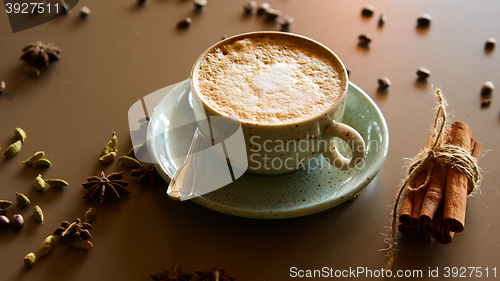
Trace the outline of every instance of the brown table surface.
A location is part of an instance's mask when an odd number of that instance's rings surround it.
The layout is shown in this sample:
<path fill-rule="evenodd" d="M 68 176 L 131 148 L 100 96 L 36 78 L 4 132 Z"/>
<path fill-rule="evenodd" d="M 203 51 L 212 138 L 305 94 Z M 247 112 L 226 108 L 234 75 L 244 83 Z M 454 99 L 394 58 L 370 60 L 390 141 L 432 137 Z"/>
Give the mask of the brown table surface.
<path fill-rule="evenodd" d="M 450 118 L 469 123 L 474 137 L 482 142 L 485 154 L 480 161 L 484 174 L 480 194 L 468 200 L 466 229 L 447 246 L 436 243 L 427 246 L 414 239 L 397 237 L 402 243 L 395 269 L 423 271 L 422 281 L 429 279 L 427 270 L 438 268 L 442 278 L 447 267 L 480 267 L 484 277 L 488 266 L 490 280 L 500 264 L 499 222 L 498 159 L 500 104 L 494 90 L 492 106 L 482 109 L 480 105 L 480 87 L 487 79 L 500 86 L 500 49 L 485 53 L 484 44 L 488 37 L 500 38 L 499 1 L 269 1 L 272 6 L 295 18 L 291 31 L 318 40 L 336 52 L 351 71 L 351 80 L 371 96 L 384 114 L 390 130 L 390 147 L 385 164 L 376 178 L 367 186 L 356 200 L 313 215 L 285 220 L 255 220 L 235 217 L 212 211 L 191 202 L 174 202 L 165 196 L 166 182 L 155 189 L 140 185 L 118 161 L 102 167 L 96 158 L 114 130 L 119 136 L 119 156 L 130 149 L 127 113 L 131 105 L 147 94 L 188 77 L 193 63 L 200 53 L 223 36 L 258 30 L 278 30 L 256 16 L 242 17 L 242 1 L 226 0 L 210 0 L 202 13 L 194 13 L 192 1 L 170 0 L 151 0 L 143 7 L 137 7 L 134 0 L 120 1 L 85 0 L 79 3 L 68 15 L 22 32 L 12 33 L 6 13 L 0 11 L 0 80 L 6 81 L 7 89 L 0 97 L 0 140 L 1 152 L 14 141 L 13 129 L 21 126 L 29 136 L 20 153 L 11 159 L 0 157 L 0 198 L 15 201 L 15 192 L 23 192 L 31 198 L 32 205 L 22 210 L 15 204 L 9 208 L 9 217 L 16 212 L 24 215 L 26 224 L 22 231 L 0 230 L 0 280 L 150 280 L 149 275 L 180 262 L 188 273 L 212 265 L 223 266 L 240 280 L 292 280 L 290 267 L 305 270 L 320 270 L 324 267 L 339 270 L 361 267 L 379 271 L 385 264 L 384 233 L 388 233 L 390 212 L 400 180 L 404 177 L 403 158 L 415 155 L 425 144 L 434 116 L 435 101 L 430 93 L 432 86 L 441 88 L 448 99 Z M 63 221 L 82 217 L 89 206 L 95 206 L 99 212 L 92 229 L 94 248 L 86 253 L 61 244 L 29 270 L 23 269 L 23 256 L 32 251 L 37 252 L 42 241 Z M 123 170 L 132 192 L 125 200 L 102 204 L 80 199 L 84 193 L 81 183 L 102 170 L 106 173 Z M 62 59 L 44 70 L 40 78 L 29 77 L 21 71 L 24 64 L 19 59 L 23 45 L 38 40 L 54 43 L 62 49 Z M 62 178 L 71 183 L 69 187 L 38 192 L 33 188 L 34 177 L 40 173 L 46 178 Z M 54 165 L 46 170 L 25 167 L 19 163 L 37 150 L 43 150 Z M 377 92 L 377 77 L 388 76 L 393 83 L 385 96 Z M 429 29 L 416 29 L 416 18 L 425 12 L 434 17 Z M 41 205 L 47 219 L 43 225 L 35 222 L 31 214 L 33 204 Z M 427 83 L 416 82 L 416 71 L 422 65 L 433 72 Z M 369 51 L 357 46 L 357 36 L 364 33 L 374 37 Z M 371 4 L 376 8 L 373 18 L 361 18 L 360 11 L 365 4 Z M 178 30 L 175 23 L 189 15 L 193 20 L 190 29 Z M 86 4 L 93 12 L 82 21 L 77 10 Z M 378 17 L 382 11 L 388 18 L 384 28 L 377 27 Z M 467 280 L 475 279 L 467 268 Z"/>

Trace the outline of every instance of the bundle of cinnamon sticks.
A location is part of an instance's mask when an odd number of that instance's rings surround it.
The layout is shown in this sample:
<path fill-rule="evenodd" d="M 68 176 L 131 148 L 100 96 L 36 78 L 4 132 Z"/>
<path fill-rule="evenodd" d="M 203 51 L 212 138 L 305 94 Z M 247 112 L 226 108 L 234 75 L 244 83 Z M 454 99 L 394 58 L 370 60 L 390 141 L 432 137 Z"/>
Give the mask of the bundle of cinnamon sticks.
<path fill-rule="evenodd" d="M 406 188 L 400 210 L 398 229 L 404 236 L 419 237 L 425 242 L 430 244 L 435 240 L 443 244 L 451 243 L 455 233 L 464 231 L 467 197 L 470 192 L 470 182 L 466 175 L 461 172 L 458 168 L 440 163 L 436 163 L 433 167 L 426 187 L 413 191 Z M 482 148 L 481 144 L 471 136 L 471 129 L 466 123 L 456 121 L 452 124 L 445 137 L 444 141 L 448 144 L 460 147 L 469 152 L 476 162 L 479 158 Z M 416 187 L 420 186 L 425 183 L 427 176 L 427 171 L 422 171 L 417 176 L 413 184 Z M 430 149 L 431 143 L 431 135 L 425 147 Z"/>

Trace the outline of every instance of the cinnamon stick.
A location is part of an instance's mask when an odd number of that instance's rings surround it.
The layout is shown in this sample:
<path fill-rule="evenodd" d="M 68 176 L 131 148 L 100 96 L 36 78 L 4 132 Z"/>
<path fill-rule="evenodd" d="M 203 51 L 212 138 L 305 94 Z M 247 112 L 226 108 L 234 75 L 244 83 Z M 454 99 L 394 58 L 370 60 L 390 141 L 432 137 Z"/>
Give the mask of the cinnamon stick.
<path fill-rule="evenodd" d="M 436 235 L 441 231 L 441 227 L 443 218 L 443 206 L 440 206 L 437 211 L 433 219 L 433 223 L 432 232 L 434 234 L 434 238 L 436 239 Z M 425 225 L 424 226 L 425 228 Z"/>
<path fill-rule="evenodd" d="M 438 233 L 438 230 L 434 228 L 435 218 L 435 214 L 433 218 L 431 221 L 430 221 L 423 223 L 422 224 L 422 231 L 433 235 Z"/>
<path fill-rule="evenodd" d="M 440 230 L 442 222 L 442 216 L 443 208 L 442 206 L 438 206 L 438 210 L 434 216 L 433 220 L 424 222 L 423 227 L 423 231 L 429 232 L 433 234 L 433 235 L 437 234 Z M 473 138 L 471 138 L 471 145 L 472 151 L 471 156 L 473 156 L 477 162 L 482 150 L 482 146 L 478 141 Z M 468 189 L 472 189 L 471 184 L 469 181 L 468 185 Z M 431 183 L 428 188 L 431 189 Z M 438 225 L 435 227 L 433 226 Z M 424 211 L 424 209 L 421 210 Z M 437 219 L 438 221 L 435 220 Z"/>
<path fill-rule="evenodd" d="M 400 210 L 399 222 L 405 225 L 409 224 L 410 222 L 411 217 L 413 208 L 413 202 L 414 192 L 410 192 L 407 190 L 405 190 Z"/>
<path fill-rule="evenodd" d="M 427 232 L 435 234 L 436 233 L 433 228 L 433 224 L 432 220 L 444 200 L 445 189 L 446 183 L 446 166 L 441 163 L 437 163 L 433 169 L 427 190 L 425 195 L 420 214 L 419 218 L 423 225 L 423 227 Z M 447 144 L 449 143 L 449 129 L 447 129 L 445 133 L 444 139 L 444 143 Z"/>
<path fill-rule="evenodd" d="M 419 192 L 413 192 L 406 189 L 404 192 L 402 204 L 401 204 L 399 220 L 402 224 L 411 226 L 415 227 L 420 225 L 420 223 L 416 222 L 411 223 L 412 219 L 418 210 L 420 213 L 421 203 L 419 199 L 415 200 L 415 195 L 415 194 Z M 420 172 L 415 181 L 415 183 L 410 183 L 412 187 L 417 187 L 421 185 L 421 184 L 425 182 L 426 171 Z M 433 133 L 428 138 L 425 147 L 427 149 L 431 148 L 432 143 L 432 139 Z M 415 205 L 416 200 L 418 207 L 414 207 Z"/>
<path fill-rule="evenodd" d="M 422 230 L 421 239 L 425 244 L 431 244 L 434 240 L 434 239 L 433 235 L 427 232 L 423 231 Z"/>
<path fill-rule="evenodd" d="M 453 232 L 459 232 L 463 231 L 465 222 L 466 203 L 468 192 L 467 193 L 468 177 L 455 167 L 447 166 L 447 172 L 446 185 L 443 215 L 443 229 L 447 229 Z M 451 124 L 450 137 L 450 144 L 460 147 L 467 151 L 471 152 L 471 129 L 467 124 L 458 121 Z M 444 234 L 442 231 L 438 234 Z"/>
<path fill-rule="evenodd" d="M 442 164 L 436 164 L 432 172 L 428 187 L 425 195 L 420 213 L 419 218 L 421 222 L 429 227 L 431 222 L 442 203 L 444 199 L 445 190 L 446 182 L 446 167 Z"/>
<path fill-rule="evenodd" d="M 412 237 L 418 237 L 421 232 L 421 228 L 417 227 L 414 227 L 400 223 L 398 226 L 398 228 L 399 232 L 405 236 Z"/>
<path fill-rule="evenodd" d="M 471 138 L 471 155 L 478 164 L 478 161 L 482 151 L 482 146 L 480 142 L 473 138 Z M 470 193 L 469 191 L 468 193 Z"/>
<path fill-rule="evenodd" d="M 471 156 L 474 157 L 475 161 L 478 162 L 478 160 L 481 154 L 482 150 L 482 146 L 480 142 L 473 138 L 471 138 L 471 150 L 472 148 Z"/>
<path fill-rule="evenodd" d="M 424 228 L 422 226 L 421 230 L 420 240 L 426 244 L 430 244 L 435 240 L 433 236 L 434 234 L 428 231 Z M 421 225 L 423 226 L 425 225 Z"/>
<path fill-rule="evenodd" d="M 424 187 L 414 192 L 413 204 L 412 217 L 411 215 L 410 225 L 414 226 L 415 227 L 421 227 L 421 222 L 419 218 L 426 193 L 427 187 Z M 418 187 L 425 183 L 425 181 L 427 177 L 427 172 L 428 171 L 424 170 L 417 175 L 415 182 L 415 187 Z"/>
<path fill-rule="evenodd" d="M 436 234 L 435 238 L 437 239 L 435 240 L 442 244 L 448 244 L 452 242 L 454 236 L 454 232 L 450 231 L 450 230 L 447 226 L 443 225 L 442 224 L 442 228 L 440 232 Z"/>
<path fill-rule="evenodd" d="M 443 212 L 444 206 L 441 206 L 436 213 L 433 220 L 434 221 L 433 230 L 433 236 L 435 240 L 442 244 L 447 244 L 451 243 L 452 239 L 453 239 L 454 233 L 449 231 L 449 227 L 448 229 L 442 222 L 443 222 Z"/>

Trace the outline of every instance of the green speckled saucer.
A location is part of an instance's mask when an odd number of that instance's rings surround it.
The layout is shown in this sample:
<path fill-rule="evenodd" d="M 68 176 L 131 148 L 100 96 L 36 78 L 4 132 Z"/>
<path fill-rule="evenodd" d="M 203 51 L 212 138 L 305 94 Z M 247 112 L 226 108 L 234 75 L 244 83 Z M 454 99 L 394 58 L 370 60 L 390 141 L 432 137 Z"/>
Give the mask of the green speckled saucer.
<path fill-rule="evenodd" d="M 387 124 L 380 110 L 370 97 L 362 90 L 350 81 L 348 90 L 348 94 L 343 122 L 353 127 L 363 136 L 367 146 L 366 158 L 361 168 L 346 170 L 335 169 L 323 159 L 321 166 L 315 169 L 303 169 L 283 176 L 267 177 L 244 175 L 225 187 L 191 200 L 210 209 L 231 215 L 251 218 L 270 219 L 298 217 L 319 212 L 335 206 L 344 202 L 357 194 L 372 181 L 382 167 L 388 151 L 389 139 Z M 183 161 L 188 150 L 195 128 L 194 119 L 189 103 L 189 79 L 180 83 L 167 94 L 157 106 L 151 117 L 148 129 L 148 136 L 164 136 L 151 139 L 148 147 L 151 158 L 156 161 L 155 167 L 165 180 L 169 180 Z M 176 128 L 175 134 L 167 134 L 169 128 Z"/>

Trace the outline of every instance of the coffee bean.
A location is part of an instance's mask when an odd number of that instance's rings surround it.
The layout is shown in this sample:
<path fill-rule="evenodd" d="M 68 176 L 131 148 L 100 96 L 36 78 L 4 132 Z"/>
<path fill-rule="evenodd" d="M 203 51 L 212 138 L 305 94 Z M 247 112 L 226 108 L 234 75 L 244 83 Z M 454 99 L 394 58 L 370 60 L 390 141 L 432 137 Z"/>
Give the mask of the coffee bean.
<path fill-rule="evenodd" d="M 417 20 L 417 26 L 420 27 L 426 27 L 430 26 L 432 19 L 432 17 L 428 14 L 422 14 Z"/>
<path fill-rule="evenodd" d="M 22 229 L 24 226 L 24 220 L 22 215 L 20 214 L 14 214 L 11 220 L 11 227 L 12 229 L 17 231 Z"/>
<path fill-rule="evenodd" d="M 418 76 L 418 78 L 423 80 L 427 79 L 430 75 L 431 73 L 429 69 L 428 71 L 428 69 L 424 67 L 420 67 L 417 71 L 416 73 Z"/>
<path fill-rule="evenodd" d="M 361 13 L 363 17 L 369 17 L 373 16 L 375 8 L 373 7 L 374 6 L 369 5 L 365 6 L 362 10 Z"/>
<path fill-rule="evenodd" d="M 257 15 L 263 15 L 268 11 L 266 10 L 270 9 L 270 4 L 266 3 L 262 3 L 262 4 L 258 6 L 257 11 Z"/>
<path fill-rule="evenodd" d="M 387 17 L 383 12 L 380 16 L 378 24 L 379 27 L 383 27 L 386 21 L 387 21 Z"/>
<path fill-rule="evenodd" d="M 4 215 L 1 215 L 0 218 L 0 229 L 4 229 L 8 228 L 10 224 L 10 220 Z"/>
<path fill-rule="evenodd" d="M 489 107 L 491 104 L 491 99 L 485 99 L 481 101 L 481 106 L 482 108 Z"/>
<path fill-rule="evenodd" d="M 178 22 L 177 25 L 178 28 L 185 29 L 189 27 L 190 27 L 191 23 L 191 18 L 187 17 L 189 18 L 186 18 Z"/>
<path fill-rule="evenodd" d="M 88 16 L 89 14 L 90 16 L 91 11 L 88 7 L 84 6 L 80 9 L 80 14 L 82 18 L 84 18 Z"/>
<path fill-rule="evenodd" d="M 196 10 L 200 10 L 204 8 L 203 7 L 207 4 L 207 0 L 194 0 L 194 5 Z"/>
<path fill-rule="evenodd" d="M 283 18 L 279 20 L 280 28 L 281 31 L 288 31 L 290 27 L 294 20 L 294 18 L 288 15 Z"/>
<path fill-rule="evenodd" d="M 6 87 L 6 83 L 4 81 L 0 81 L 0 94 L 4 92 Z"/>
<path fill-rule="evenodd" d="M 496 44 L 496 39 L 492 38 L 488 38 L 485 43 L 485 49 L 489 50 L 494 49 L 494 48 Z"/>
<path fill-rule="evenodd" d="M 245 3 L 244 2 L 243 8 L 245 13 L 248 14 L 253 14 L 257 6 L 257 3 L 254 1 L 249 1 Z"/>
<path fill-rule="evenodd" d="M 484 97 L 490 97 L 493 91 L 495 86 L 494 85 L 491 81 L 487 81 L 482 85 L 481 92 L 481 96 Z"/>
<path fill-rule="evenodd" d="M 359 41 L 359 44 L 363 45 L 367 45 L 372 41 L 371 36 L 363 34 L 358 37 Z"/>
<path fill-rule="evenodd" d="M 276 9 L 268 8 L 265 14 L 265 16 L 266 20 L 270 21 L 274 21 L 278 19 L 282 14 L 282 12 Z"/>
<path fill-rule="evenodd" d="M 378 80 L 379 88 L 381 89 L 385 89 L 391 86 L 391 82 L 388 77 L 384 77 L 386 76 L 379 78 Z"/>

